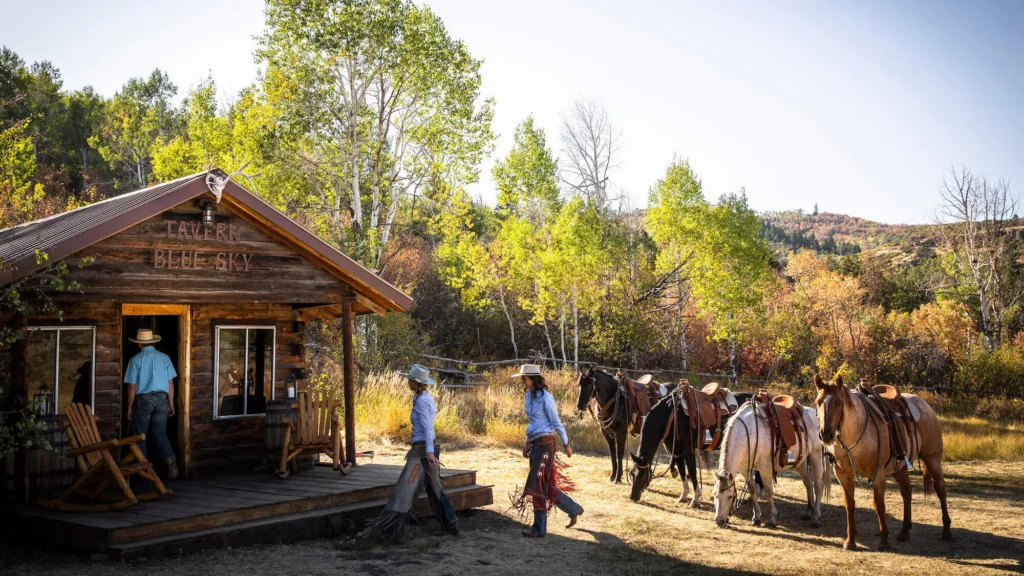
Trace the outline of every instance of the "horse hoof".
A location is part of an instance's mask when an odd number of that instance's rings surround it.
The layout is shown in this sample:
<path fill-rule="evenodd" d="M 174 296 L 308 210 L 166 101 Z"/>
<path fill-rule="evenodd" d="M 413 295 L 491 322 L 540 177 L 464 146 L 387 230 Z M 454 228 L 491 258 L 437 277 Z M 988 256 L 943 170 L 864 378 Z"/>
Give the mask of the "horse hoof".
<path fill-rule="evenodd" d="M 752 519 L 750 523 L 751 526 L 759 526 L 761 525 L 761 521 L 758 519 Z"/>
<path fill-rule="evenodd" d="M 800 519 L 805 521 L 810 519 L 811 517 L 809 514 L 805 513 L 800 516 Z"/>
<path fill-rule="evenodd" d="M 887 544 L 880 544 L 878 548 L 879 553 L 880 552 L 890 552 L 893 550 L 892 549 L 891 545 Z"/>
<path fill-rule="evenodd" d="M 955 540 L 954 539 L 951 532 L 947 528 L 945 531 L 944 529 L 942 536 L 941 535 L 941 540 L 947 542 L 952 542 Z"/>
<path fill-rule="evenodd" d="M 848 541 L 844 543 L 843 549 L 847 551 L 856 551 L 859 549 L 858 548 L 855 542 L 852 542 Z"/>
<path fill-rule="evenodd" d="M 810 527 L 817 529 L 817 528 L 821 528 L 822 525 L 820 521 L 815 520 L 810 523 Z"/>
<path fill-rule="evenodd" d="M 910 536 L 909 532 L 900 532 L 896 538 L 897 543 L 898 542 L 907 542 L 910 540 Z"/>
<path fill-rule="evenodd" d="M 700 502 L 695 500 L 690 502 L 689 507 L 693 509 L 699 509 L 700 507 Z"/>
<path fill-rule="evenodd" d="M 772 529 L 777 528 L 777 523 L 773 521 L 770 521 L 765 523 L 765 527 L 767 528 L 771 528 Z"/>

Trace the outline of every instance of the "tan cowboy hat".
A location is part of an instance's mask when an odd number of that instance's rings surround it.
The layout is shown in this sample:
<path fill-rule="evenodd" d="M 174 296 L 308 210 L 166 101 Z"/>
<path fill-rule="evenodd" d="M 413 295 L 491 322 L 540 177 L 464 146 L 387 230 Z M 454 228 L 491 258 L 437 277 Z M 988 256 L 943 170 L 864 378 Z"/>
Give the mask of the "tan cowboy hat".
<path fill-rule="evenodd" d="M 653 378 L 653 374 L 645 374 L 636 380 L 636 382 L 642 385 L 647 385 L 652 382 Z"/>
<path fill-rule="evenodd" d="M 140 344 L 153 344 L 161 341 L 161 336 L 154 334 L 152 330 L 148 329 L 138 329 L 136 338 L 129 338 L 130 341 Z"/>
<path fill-rule="evenodd" d="M 541 376 L 542 374 L 539 365 L 533 364 L 525 364 L 520 367 L 520 371 L 512 376 L 514 378 L 518 378 L 526 376 Z"/>
<path fill-rule="evenodd" d="M 429 369 L 420 364 L 413 364 L 410 368 L 408 372 L 400 372 L 401 376 L 409 379 L 421 384 L 430 385 L 435 385 L 436 383 L 434 379 L 429 374 Z"/>

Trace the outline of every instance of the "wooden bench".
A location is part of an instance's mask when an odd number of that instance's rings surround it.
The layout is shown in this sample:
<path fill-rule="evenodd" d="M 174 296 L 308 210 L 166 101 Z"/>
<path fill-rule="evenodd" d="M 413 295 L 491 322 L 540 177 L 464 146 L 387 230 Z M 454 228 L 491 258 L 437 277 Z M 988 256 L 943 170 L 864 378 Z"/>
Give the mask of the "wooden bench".
<path fill-rule="evenodd" d="M 65 456 L 74 457 L 81 475 L 58 500 L 39 501 L 41 505 L 68 511 L 104 511 L 135 505 L 138 501 L 170 494 L 137 444 L 145 441 L 145 435 L 141 434 L 120 439 L 102 440 L 96 424 L 98 419 L 87 405 L 73 402 L 67 409 L 65 427 L 71 449 L 65 452 Z M 156 489 L 152 492 L 136 495 L 130 487 L 128 479 L 136 474 L 152 482 Z M 71 502 L 74 496 L 82 496 L 93 499 L 114 500 L 105 504 L 82 504 Z M 129 447 L 129 454 L 119 461 L 111 450 L 125 446 Z M 108 494 L 107 489 L 113 482 L 119 490 L 119 494 Z"/>

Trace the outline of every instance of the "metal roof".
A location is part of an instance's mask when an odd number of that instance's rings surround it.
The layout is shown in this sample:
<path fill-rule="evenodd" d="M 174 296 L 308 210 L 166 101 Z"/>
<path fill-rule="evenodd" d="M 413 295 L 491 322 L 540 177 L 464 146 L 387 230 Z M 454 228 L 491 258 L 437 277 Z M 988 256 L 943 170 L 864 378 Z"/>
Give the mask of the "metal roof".
<path fill-rule="evenodd" d="M 27 223 L 0 231 L 0 261 L 6 265 L 0 271 L 0 287 L 19 279 L 42 267 L 36 262 L 35 251 L 45 252 L 50 262 L 56 262 L 178 205 L 209 193 L 206 181 L 207 171 L 118 196 L 57 215 Z M 259 198 L 232 181 L 228 181 L 223 193 L 224 202 L 262 223 L 268 232 L 284 239 L 324 268 L 355 288 L 357 292 L 388 311 L 405 311 L 412 305 L 412 298 L 319 238 Z"/>
<path fill-rule="evenodd" d="M 88 229 L 103 225 L 116 217 L 142 205 L 167 195 L 197 180 L 204 181 L 205 173 L 185 177 L 114 197 L 46 218 L 30 222 L 0 231 L 0 261 L 16 266 L 24 260 L 30 258 L 34 260 L 36 250 L 48 253 L 56 246 Z"/>

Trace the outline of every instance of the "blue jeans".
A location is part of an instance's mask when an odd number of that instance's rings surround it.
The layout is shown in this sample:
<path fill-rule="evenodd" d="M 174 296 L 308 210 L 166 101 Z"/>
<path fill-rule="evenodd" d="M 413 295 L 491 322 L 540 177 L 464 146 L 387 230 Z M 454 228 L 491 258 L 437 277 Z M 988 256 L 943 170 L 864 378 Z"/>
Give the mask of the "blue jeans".
<path fill-rule="evenodd" d="M 582 510 L 582 507 L 570 497 L 566 494 L 556 489 L 556 493 L 555 506 L 560 510 L 570 516 L 578 516 Z"/>
<path fill-rule="evenodd" d="M 166 463 L 168 459 L 176 463 L 175 455 L 166 433 L 169 406 L 167 392 L 155 392 L 136 396 L 132 425 L 132 434 L 146 434 L 147 438 L 153 438 L 162 459 Z M 138 444 L 142 452 L 148 459 L 147 442 L 143 441 Z"/>

